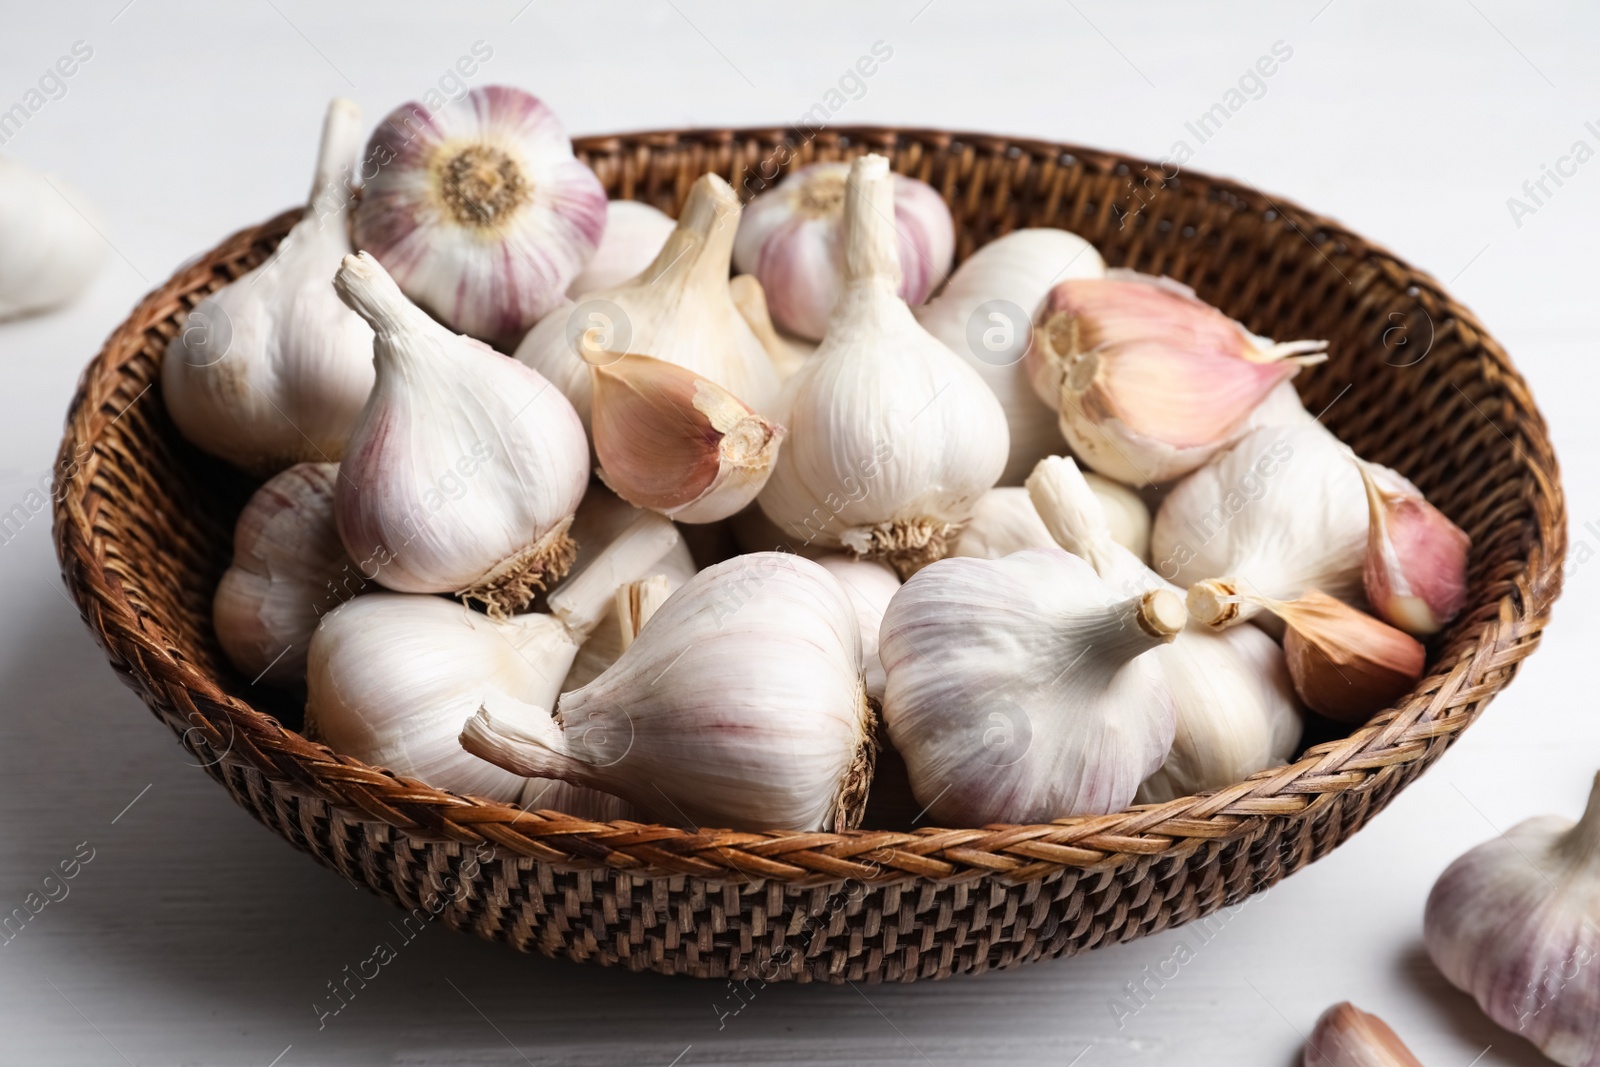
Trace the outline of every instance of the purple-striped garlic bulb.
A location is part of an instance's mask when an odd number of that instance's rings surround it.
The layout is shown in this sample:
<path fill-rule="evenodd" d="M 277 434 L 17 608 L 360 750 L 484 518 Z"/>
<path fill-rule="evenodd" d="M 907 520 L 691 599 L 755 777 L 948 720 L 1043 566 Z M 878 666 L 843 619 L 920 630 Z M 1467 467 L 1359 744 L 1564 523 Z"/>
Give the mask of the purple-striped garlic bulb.
<path fill-rule="evenodd" d="M 846 284 L 844 204 L 849 162 L 816 163 L 796 170 L 772 190 L 753 200 L 743 214 L 734 246 L 734 263 L 739 271 L 756 275 L 764 288 L 773 320 L 781 327 L 808 340 L 821 340 Z M 922 304 L 944 279 L 951 266 L 954 249 L 953 222 L 948 208 L 935 190 L 922 181 L 902 175 L 893 176 L 893 227 L 897 234 L 901 276 L 898 293 L 908 306 Z"/>
<path fill-rule="evenodd" d="M 510 351 L 538 319 L 563 302 L 566 290 L 595 253 L 607 220 L 605 191 L 589 167 L 575 158 L 570 140 L 557 118 L 540 99 L 513 87 L 489 86 L 472 90 L 461 100 L 433 111 L 413 101 L 400 106 L 374 131 L 363 166 L 366 186 L 354 220 L 355 244 L 379 260 L 411 299 L 452 328 Z"/>

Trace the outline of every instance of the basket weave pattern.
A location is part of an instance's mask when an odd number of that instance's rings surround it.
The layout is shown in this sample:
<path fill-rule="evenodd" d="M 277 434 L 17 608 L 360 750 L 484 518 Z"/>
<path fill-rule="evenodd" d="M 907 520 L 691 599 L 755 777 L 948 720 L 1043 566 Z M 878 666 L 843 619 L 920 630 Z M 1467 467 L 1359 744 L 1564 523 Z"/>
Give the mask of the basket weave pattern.
<path fill-rule="evenodd" d="M 1240 902 L 1338 846 L 1444 751 L 1535 648 L 1560 586 L 1566 522 L 1556 458 L 1527 388 L 1498 344 L 1431 278 L 1335 224 L 1242 185 L 1188 173 L 1163 183 L 1159 167 L 1109 153 L 1003 137 L 870 128 L 830 130 L 806 140 L 781 129 L 670 132 L 585 138 L 577 146 L 613 197 L 643 199 L 674 213 L 695 177 L 714 171 L 745 192 L 761 189 L 778 169 L 875 150 L 944 193 L 957 221 L 958 256 L 1015 227 L 1060 226 L 1083 234 L 1113 263 L 1182 280 L 1259 334 L 1329 339 L 1332 359 L 1297 379 L 1308 407 L 1366 458 L 1397 467 L 1473 537 L 1469 608 L 1430 649 L 1430 674 L 1401 704 L 1347 737 L 1313 746 L 1296 762 L 1210 794 L 1055 824 L 909 832 L 750 833 L 583 821 L 445 793 L 330 752 L 259 709 L 270 701 L 227 666 L 210 631 L 210 598 L 230 556 L 232 523 L 253 485 L 183 442 L 167 417 L 157 387 L 160 354 L 198 300 L 260 263 L 301 214 L 298 209 L 234 235 L 148 296 L 87 368 L 72 406 L 60 456 L 54 534 L 66 584 L 119 675 L 246 810 L 327 866 L 421 916 L 525 949 L 664 973 L 794 980 L 904 980 L 983 971 L 1139 937 Z"/>

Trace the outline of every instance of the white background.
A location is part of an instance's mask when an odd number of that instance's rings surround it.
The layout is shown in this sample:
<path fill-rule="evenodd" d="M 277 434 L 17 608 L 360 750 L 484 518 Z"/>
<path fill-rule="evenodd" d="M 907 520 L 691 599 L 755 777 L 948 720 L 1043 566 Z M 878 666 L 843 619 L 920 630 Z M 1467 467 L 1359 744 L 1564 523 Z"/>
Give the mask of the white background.
<path fill-rule="evenodd" d="M 1158 157 L 1277 40 L 1294 55 L 1189 163 L 1195 169 L 1239 177 L 1337 218 L 1446 281 L 1503 342 L 1533 386 L 1563 459 L 1574 542 L 1600 549 L 1594 293 L 1600 162 L 1591 162 L 1518 227 L 1505 201 L 1571 147 L 1600 112 L 1593 55 L 1600 15 L 1592 5 L 1475 0 L 1177 4 L 899 2 L 773 5 L 651 0 L 625 5 L 532 3 L 338 5 L 307 0 L 248 0 L 228 6 L 155 0 L 6 4 L 0 23 L 0 110 L 16 102 L 79 39 L 95 54 L 3 151 L 72 182 L 97 209 L 115 253 L 89 294 L 64 313 L 0 328 L 0 510 L 7 510 L 49 469 L 77 374 L 140 295 L 225 234 L 304 198 L 323 105 L 335 93 L 358 99 L 371 120 L 426 89 L 479 39 L 495 50 L 475 82 L 510 81 L 543 95 L 576 133 L 674 126 L 785 123 L 808 109 L 879 39 L 894 55 L 834 120 L 988 130 L 1066 140 Z M 400 913 L 314 864 L 238 810 L 116 680 L 61 590 L 45 514 L 0 549 L 0 913 L 19 905 L 83 841 L 95 851 L 70 888 L 0 950 L 0 1059 L 7 1063 L 290 1065 L 331 1064 L 790 1063 L 1289 1064 L 1320 1010 L 1346 997 L 1385 1016 L 1431 1067 L 1542 1063 L 1529 1045 L 1496 1029 L 1435 973 L 1419 945 L 1421 905 L 1436 874 L 1460 851 L 1537 812 L 1578 813 L 1600 757 L 1600 710 L 1593 701 L 1600 567 L 1574 566 L 1542 649 L 1464 739 L 1350 844 L 1249 905 L 1122 1029 L 1108 1006 L 1121 987 L 1195 937 L 1184 929 L 1080 957 L 972 979 L 898 987 L 769 987 L 719 1031 L 720 983 L 646 976 L 519 955 L 440 928 L 427 930 L 321 1031 L 313 1007 L 344 966 L 364 960 Z"/>

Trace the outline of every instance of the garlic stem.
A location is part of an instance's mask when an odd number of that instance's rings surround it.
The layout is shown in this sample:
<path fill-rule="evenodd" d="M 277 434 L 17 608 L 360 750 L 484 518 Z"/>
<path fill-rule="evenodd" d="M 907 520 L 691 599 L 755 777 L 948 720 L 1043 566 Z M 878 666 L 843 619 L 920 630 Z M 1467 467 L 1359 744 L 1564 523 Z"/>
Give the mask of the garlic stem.
<path fill-rule="evenodd" d="M 631 582 L 617 590 L 615 600 L 617 617 L 620 629 L 621 650 L 625 651 L 634 641 L 643 627 L 672 593 L 671 582 L 667 576 L 658 574 L 641 580 Z"/>
<path fill-rule="evenodd" d="M 1561 838 L 1557 848 L 1574 867 L 1583 867 L 1600 872 L 1600 773 L 1597 773 L 1584 813 L 1570 831 Z"/>
<path fill-rule="evenodd" d="M 772 321 L 765 292 L 756 276 L 751 273 L 734 276 L 729 283 L 730 294 L 741 316 L 761 343 L 779 376 L 785 379 L 793 375 L 805 361 L 805 356 L 778 333 Z"/>
<path fill-rule="evenodd" d="M 668 238 L 653 262 L 630 286 L 651 285 L 664 281 L 681 289 L 728 285 L 728 270 L 740 207 L 737 194 L 724 180 L 701 180 L 694 184 L 680 214 L 677 227 Z M 643 353 L 652 352 L 649 338 L 637 339 L 631 350 Z"/>
<path fill-rule="evenodd" d="M 867 157 L 852 167 L 846 183 L 846 281 L 853 287 L 860 283 L 875 283 L 897 292 L 901 279 L 897 236 L 893 220 L 893 185 L 889 178 L 888 159 L 875 155 Z"/>
<path fill-rule="evenodd" d="M 525 777 L 549 778 L 556 777 L 586 785 L 587 765 L 568 754 L 564 732 L 549 710 L 519 700 L 497 689 L 490 689 L 477 712 L 464 725 L 460 738 L 461 745 L 470 754 Z"/>
<path fill-rule="evenodd" d="M 422 326 L 430 332 L 441 329 L 435 321 L 405 296 L 391 276 L 378 265 L 377 261 L 364 253 L 353 253 L 345 256 L 333 281 L 335 290 L 372 328 L 375 334 L 386 342 L 374 346 L 374 362 L 380 374 L 387 372 L 405 375 L 404 366 L 418 354 L 409 334 L 413 327 Z"/>
<path fill-rule="evenodd" d="M 1109 536 L 1103 505 L 1082 474 L 1074 468 L 1071 460 L 1058 456 L 1042 459 L 1025 483 L 1031 501 L 1056 544 L 1086 561 L 1103 577 L 1113 574 L 1119 563 L 1107 558 L 1106 540 L 1082 536 L 1089 531 L 1103 531 Z"/>
<path fill-rule="evenodd" d="M 353 101 L 337 97 L 330 104 L 325 117 L 306 217 L 319 219 L 338 214 L 337 224 L 344 224 L 343 210 L 351 199 L 350 182 L 351 172 L 350 161 L 356 158 L 362 144 L 360 108 Z"/>
<path fill-rule="evenodd" d="M 587 566 L 551 593 L 549 599 L 550 612 L 562 621 L 580 645 L 593 631 L 621 589 L 643 577 L 679 542 L 679 536 L 673 523 L 653 513 L 644 513 Z"/>

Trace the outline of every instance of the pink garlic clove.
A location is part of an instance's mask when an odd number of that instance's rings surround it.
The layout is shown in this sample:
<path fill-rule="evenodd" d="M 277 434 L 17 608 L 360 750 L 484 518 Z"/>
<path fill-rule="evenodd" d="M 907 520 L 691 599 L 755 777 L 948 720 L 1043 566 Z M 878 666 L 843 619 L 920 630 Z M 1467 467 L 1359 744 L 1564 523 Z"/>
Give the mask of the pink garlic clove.
<path fill-rule="evenodd" d="M 1303 1067 L 1422 1067 L 1421 1063 L 1382 1019 L 1359 1009 L 1347 1001 L 1331 1006 L 1319 1019 L 1304 1050 Z"/>
<path fill-rule="evenodd" d="M 1363 571 L 1366 596 L 1380 618 L 1416 636 L 1436 633 L 1462 610 L 1466 601 L 1466 568 L 1471 538 L 1429 502 L 1409 482 L 1385 469 L 1356 459 L 1367 493 L 1370 519 L 1368 549 Z"/>

